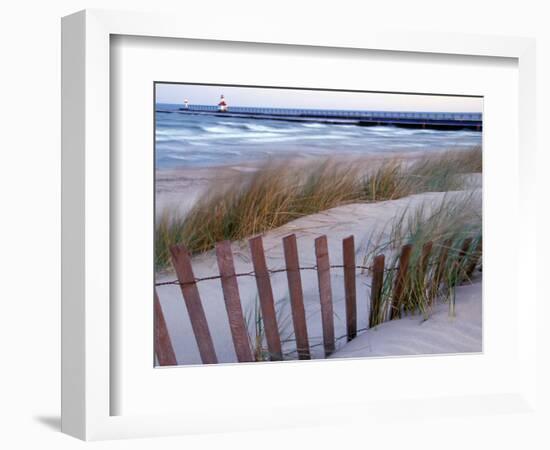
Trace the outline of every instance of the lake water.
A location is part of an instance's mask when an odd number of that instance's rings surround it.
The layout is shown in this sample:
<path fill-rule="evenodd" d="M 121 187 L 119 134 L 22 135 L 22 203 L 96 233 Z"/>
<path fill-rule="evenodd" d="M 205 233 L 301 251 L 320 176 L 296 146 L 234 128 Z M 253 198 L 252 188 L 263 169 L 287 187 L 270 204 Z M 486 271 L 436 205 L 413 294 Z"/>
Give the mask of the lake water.
<path fill-rule="evenodd" d="M 387 126 L 360 126 L 352 124 L 333 124 L 314 122 L 306 123 L 267 119 L 228 117 L 209 115 L 179 114 L 175 112 L 181 105 L 158 104 L 157 109 L 170 112 L 156 112 L 156 164 L 158 169 L 182 167 L 194 167 L 215 166 L 240 163 L 268 158 L 291 156 L 335 156 L 341 154 L 361 155 L 375 153 L 433 151 L 444 149 L 468 148 L 482 143 L 482 133 L 470 130 L 446 131 L 422 129 L 410 129 Z"/>

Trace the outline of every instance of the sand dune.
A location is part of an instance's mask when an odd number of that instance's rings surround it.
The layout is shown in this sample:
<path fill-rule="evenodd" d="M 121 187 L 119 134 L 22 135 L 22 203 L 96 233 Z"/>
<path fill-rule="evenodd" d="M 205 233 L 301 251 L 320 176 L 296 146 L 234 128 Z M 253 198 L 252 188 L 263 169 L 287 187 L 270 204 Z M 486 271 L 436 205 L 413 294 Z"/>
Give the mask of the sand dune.
<path fill-rule="evenodd" d="M 335 357 L 377 356 L 407 354 L 450 353 L 462 351 L 481 351 L 481 282 L 457 289 L 456 318 L 448 320 L 446 305 L 439 305 L 433 317 L 423 323 L 419 315 L 384 324 L 373 330 L 368 331 L 346 346 L 343 271 L 335 268 L 331 273 L 335 319 L 335 335 L 342 338 L 337 340 Z M 405 211 L 411 212 L 421 205 L 434 208 L 444 199 L 459 199 L 471 193 L 453 192 L 449 193 L 426 193 L 389 201 L 367 204 L 350 204 L 298 219 L 264 234 L 264 245 L 269 269 L 277 269 L 285 267 L 281 238 L 292 233 L 296 233 L 301 266 L 313 266 L 315 262 L 314 238 L 327 234 L 331 264 L 342 264 L 342 239 L 354 234 L 357 249 L 356 262 L 361 265 L 363 249 L 372 235 L 388 233 L 391 222 Z M 201 364 L 200 358 L 179 287 L 175 285 L 159 286 L 158 291 L 177 358 L 179 364 Z M 237 362 L 231 338 L 219 279 L 197 283 L 212 335 L 219 363 Z M 308 330 L 313 358 L 323 358 L 323 353 L 317 276 L 315 270 L 303 270 L 302 277 Z M 272 275 L 273 291 L 279 313 L 279 325 L 282 339 L 292 340 L 293 336 L 289 305 L 286 273 Z M 357 273 L 357 288 L 358 329 L 367 329 L 370 276 Z M 245 317 L 253 318 L 257 295 L 255 280 L 250 276 L 237 278 Z M 218 275 L 215 253 L 210 251 L 192 258 L 196 278 Z M 237 273 L 252 271 L 249 249 L 246 242 L 232 243 Z M 173 280 L 175 274 L 167 273 L 156 277 L 159 282 Z M 292 352 L 296 345 L 291 341 L 283 345 L 283 352 Z M 471 201 L 481 201 L 481 191 L 475 191 Z M 250 332 L 253 335 L 253 325 L 249 324 Z"/>
<path fill-rule="evenodd" d="M 481 295 L 482 287 L 481 280 L 477 279 L 473 284 L 456 287 L 456 309 L 454 317 L 449 317 L 448 307 L 445 303 L 437 305 L 429 319 L 425 320 L 419 315 L 407 317 L 400 320 L 387 322 L 365 332 L 331 355 L 331 358 L 387 356 L 474 352 L 482 352 L 482 306 Z"/>

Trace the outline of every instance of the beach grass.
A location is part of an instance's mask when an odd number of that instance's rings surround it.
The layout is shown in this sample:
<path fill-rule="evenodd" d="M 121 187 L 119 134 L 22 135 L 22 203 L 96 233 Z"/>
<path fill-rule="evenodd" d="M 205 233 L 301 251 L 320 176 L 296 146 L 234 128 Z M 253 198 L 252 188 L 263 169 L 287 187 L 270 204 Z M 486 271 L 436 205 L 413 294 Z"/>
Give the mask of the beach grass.
<path fill-rule="evenodd" d="M 436 153 L 412 160 L 396 158 L 374 163 L 370 160 L 357 159 L 345 161 L 329 159 L 298 164 L 292 161 L 268 162 L 252 173 L 221 187 L 215 186 L 201 196 L 195 204 L 184 216 L 172 211 L 163 211 L 155 226 L 155 264 L 157 271 L 169 267 L 171 245 L 183 244 L 194 254 L 212 249 L 216 242 L 224 240 L 240 240 L 278 227 L 292 220 L 342 205 L 357 202 L 374 202 L 395 199 L 424 192 L 441 192 L 465 189 L 467 182 L 466 174 L 482 171 L 481 147 L 469 149 Z"/>
<path fill-rule="evenodd" d="M 253 354 L 254 361 L 258 362 L 271 360 L 271 356 L 267 344 L 262 314 L 258 296 L 256 296 L 252 306 L 245 311 L 245 321 L 248 332 L 249 344 Z M 276 319 L 281 340 L 283 344 L 290 341 L 294 342 L 292 327 L 292 317 L 289 310 L 290 301 L 289 297 L 283 297 L 275 302 Z"/>
<path fill-rule="evenodd" d="M 481 262 L 482 217 L 481 212 L 481 197 L 478 192 L 466 192 L 445 197 L 436 201 L 428 200 L 413 209 L 405 209 L 388 223 L 379 236 L 370 236 L 367 247 L 358 249 L 358 256 L 363 257 L 361 264 L 372 267 L 374 256 L 385 254 L 387 263 L 381 293 L 377 304 L 370 306 L 368 328 L 373 328 L 385 322 L 405 316 L 421 314 L 426 321 L 438 303 L 447 303 L 450 319 L 455 315 L 454 300 L 456 286 L 472 281 L 473 271 Z M 249 340 L 256 361 L 270 361 L 258 296 L 246 312 L 245 318 L 250 335 Z M 290 346 L 284 354 L 284 359 L 296 359 L 299 351 L 291 346 L 296 343 L 291 327 L 290 298 L 284 297 L 274 302 L 282 343 Z M 395 298 L 396 275 L 402 246 L 407 244 L 412 246 L 410 262 L 405 278 L 401 298 Z M 342 335 L 337 340 L 348 336 Z M 311 347 L 323 345 L 318 343 Z M 320 308 L 315 313 L 320 314 Z"/>
<path fill-rule="evenodd" d="M 399 264 L 399 254 L 403 245 L 408 244 L 412 246 L 409 268 L 404 281 L 403 295 L 398 299 L 394 297 L 396 270 L 387 271 L 378 305 L 374 305 L 375 314 L 371 314 L 369 326 L 373 327 L 391 319 L 419 312 L 428 318 L 437 301 L 448 302 L 450 316 L 454 315 L 454 294 L 456 286 L 469 280 L 475 267 L 481 259 L 482 219 L 481 210 L 481 198 L 479 194 L 466 193 L 460 198 L 445 198 L 438 204 L 429 206 L 424 204 L 413 211 L 404 211 L 390 226 L 389 237 L 384 242 L 383 238 L 371 239 L 364 252 L 363 263 L 370 264 L 376 255 L 385 254 L 388 268 L 396 268 Z M 433 244 L 424 266 L 422 257 L 424 245 L 428 242 Z"/>

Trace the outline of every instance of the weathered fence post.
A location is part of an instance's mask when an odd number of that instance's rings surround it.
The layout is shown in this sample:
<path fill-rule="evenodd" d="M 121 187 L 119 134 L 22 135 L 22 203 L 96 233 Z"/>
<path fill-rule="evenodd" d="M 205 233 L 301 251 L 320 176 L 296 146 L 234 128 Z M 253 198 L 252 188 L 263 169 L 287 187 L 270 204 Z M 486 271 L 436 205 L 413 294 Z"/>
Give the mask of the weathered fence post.
<path fill-rule="evenodd" d="M 452 238 L 447 240 L 443 242 L 442 247 L 440 251 L 438 260 L 437 265 L 434 272 L 432 280 L 432 288 L 430 294 L 430 306 L 434 306 L 440 285 L 443 281 L 443 276 L 447 262 L 449 252 L 453 242 Z"/>
<path fill-rule="evenodd" d="M 177 361 L 175 355 L 167 328 L 163 312 L 156 289 L 154 291 L 154 347 L 158 362 L 160 366 L 170 366 L 177 365 Z"/>
<path fill-rule="evenodd" d="M 429 266 L 428 268 L 431 253 L 433 246 L 433 241 L 428 241 L 423 245 L 420 257 L 417 264 L 417 270 L 416 274 L 419 287 L 421 290 L 421 295 L 425 296 L 428 306 L 430 303 L 430 285 L 426 283 L 426 277 L 429 272 Z"/>
<path fill-rule="evenodd" d="M 423 245 L 420 259 L 418 267 L 420 277 L 423 279 L 427 273 L 430 256 L 431 250 L 432 252 L 433 243 L 432 241 L 428 241 Z"/>
<path fill-rule="evenodd" d="M 463 244 L 459 252 L 459 264 L 461 263 L 466 255 L 469 248 L 471 244 L 472 240 L 472 238 L 466 238 L 463 242 Z"/>
<path fill-rule="evenodd" d="M 299 359 L 306 360 L 311 358 L 310 353 L 308 334 L 307 329 L 302 287 L 296 237 L 293 233 L 283 238 L 283 243 L 290 299 L 293 323 L 296 340 L 297 351 Z"/>
<path fill-rule="evenodd" d="M 325 355 L 327 357 L 334 352 L 335 348 L 334 321 L 333 316 L 332 292 L 331 288 L 330 271 L 330 265 L 328 251 L 327 237 L 324 235 L 315 239 L 315 246 L 317 265 L 317 270 L 319 287 L 321 310 L 321 314 Z"/>
<path fill-rule="evenodd" d="M 234 263 L 231 249 L 231 245 L 229 241 L 224 241 L 216 244 L 216 252 L 218 265 L 221 278 L 222 289 L 235 351 L 239 362 L 252 362 L 254 359 L 250 347 L 249 338 L 243 314 L 238 285 L 235 273 Z"/>
<path fill-rule="evenodd" d="M 348 342 L 355 338 L 357 334 L 357 317 L 356 294 L 356 278 L 355 255 L 354 236 L 350 236 L 342 240 L 343 250 L 343 262 L 344 270 L 346 318 L 347 330 L 347 340 Z"/>
<path fill-rule="evenodd" d="M 407 275 L 412 248 L 412 244 L 407 244 L 402 247 L 402 249 L 399 260 L 399 265 L 394 286 L 392 303 L 392 307 L 390 315 L 390 321 L 401 317 L 401 311 L 404 291 L 407 279 Z"/>
<path fill-rule="evenodd" d="M 482 253 L 482 237 L 480 237 L 478 241 L 474 251 L 471 256 L 467 266 L 466 272 L 466 276 L 470 279 L 478 263 Z"/>
<path fill-rule="evenodd" d="M 370 300 L 369 328 L 371 328 L 377 325 L 381 322 L 380 318 L 381 310 L 381 297 L 383 285 L 385 256 L 382 254 L 375 257 L 373 261 Z"/>
<path fill-rule="evenodd" d="M 249 240 L 249 243 L 258 291 L 262 316 L 270 358 L 273 361 L 283 360 L 281 344 L 276 315 L 273 295 L 269 273 L 266 263 L 262 239 L 260 235 Z"/>
<path fill-rule="evenodd" d="M 463 242 L 461 249 L 460 249 L 457 261 L 457 276 L 456 280 L 457 284 L 461 282 L 461 280 L 465 277 L 467 268 L 462 266 L 465 261 L 467 253 L 470 247 L 472 242 L 472 238 L 466 238 Z"/>
<path fill-rule="evenodd" d="M 174 245 L 170 249 L 172 257 L 172 262 L 178 278 L 194 334 L 197 342 L 200 355 L 204 364 L 217 364 L 217 359 L 213 343 L 193 272 L 190 257 L 187 249 L 183 246 L 178 246 Z"/>

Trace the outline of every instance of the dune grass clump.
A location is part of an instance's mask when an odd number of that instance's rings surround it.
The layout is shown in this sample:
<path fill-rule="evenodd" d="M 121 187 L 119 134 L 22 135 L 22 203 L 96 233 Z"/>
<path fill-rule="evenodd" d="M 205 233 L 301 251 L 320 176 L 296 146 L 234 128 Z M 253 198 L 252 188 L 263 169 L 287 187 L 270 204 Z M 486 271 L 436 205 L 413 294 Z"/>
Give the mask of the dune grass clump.
<path fill-rule="evenodd" d="M 463 189 L 465 183 L 463 175 L 470 173 L 482 173 L 482 154 L 480 146 L 465 150 L 437 153 L 420 158 L 409 164 L 399 160 L 391 160 L 382 164 L 362 179 L 363 200 L 372 201 L 390 200 L 422 192 L 439 192 Z"/>
<path fill-rule="evenodd" d="M 408 244 L 412 246 L 411 254 L 401 297 L 396 299 L 395 290 L 397 270 L 386 271 L 379 304 L 374 305 L 375 314 L 371 314 L 369 326 L 373 327 L 388 320 L 419 312 L 427 318 L 437 301 L 448 302 L 450 315 L 454 315 L 454 292 L 456 286 L 470 279 L 481 258 L 482 240 L 481 199 L 479 195 L 471 194 L 460 198 L 444 199 L 437 205 L 423 205 L 412 212 L 407 210 L 392 224 L 388 239 L 381 244 L 382 239 L 373 240 L 371 246 L 366 249 L 364 259 L 369 262 L 378 254 L 388 254 L 386 267 L 395 269 L 399 264 L 399 257 L 402 246 Z M 427 243 L 431 243 L 430 252 L 426 258 Z"/>
<path fill-rule="evenodd" d="M 464 179 L 460 174 L 481 171 L 481 148 L 468 150 L 438 153 L 411 162 L 400 159 L 393 159 L 383 163 L 359 159 L 348 161 L 327 160 L 304 163 L 287 162 L 266 164 L 254 172 L 235 180 L 222 188 L 214 187 L 203 195 L 185 216 L 163 214 L 156 224 L 155 245 L 155 258 L 157 270 L 169 265 L 169 246 L 178 243 L 184 244 L 193 254 L 211 250 L 217 242 L 224 240 L 240 240 L 276 228 L 297 218 L 354 202 L 372 202 L 395 199 L 422 192 L 459 190 L 464 188 Z"/>
<path fill-rule="evenodd" d="M 156 268 L 167 267 L 169 260 L 169 247 L 175 243 L 183 243 L 193 253 L 204 252 L 214 247 L 215 243 L 224 240 L 239 240 L 280 226 L 294 219 L 344 204 L 361 200 L 357 178 L 358 174 L 356 169 L 348 164 L 341 164 L 329 161 L 311 163 L 303 167 L 293 167 L 290 163 L 268 164 L 242 179 L 237 179 L 230 185 L 218 189 L 214 188 L 197 201 L 184 218 L 178 216 L 162 215 L 156 226 L 155 245 Z"/>
<path fill-rule="evenodd" d="M 392 160 L 384 163 L 380 166 L 366 175 L 361 180 L 361 197 L 363 201 L 372 202 L 390 200 L 400 198 L 407 195 L 411 192 L 410 185 L 406 180 L 402 162 L 397 160 Z"/>
<path fill-rule="evenodd" d="M 424 202 L 413 210 L 405 210 L 381 232 L 382 236 L 369 239 L 369 244 L 365 249 L 362 264 L 372 267 L 374 257 L 383 253 L 386 257 L 385 272 L 380 296 L 377 304 L 371 306 L 369 314 L 369 328 L 375 327 L 384 322 L 410 315 L 421 314 L 426 321 L 437 303 L 448 303 L 449 317 L 454 317 L 455 307 L 454 297 L 456 287 L 471 280 L 474 275 L 474 269 L 480 265 L 482 254 L 482 231 L 481 194 L 474 193 L 455 193 L 435 202 Z M 250 343 L 256 361 L 267 361 L 271 360 L 265 337 L 265 333 L 258 296 L 245 315 Z M 296 342 L 293 334 L 289 297 L 284 297 L 275 302 L 275 307 L 282 343 L 291 346 L 284 354 L 284 359 L 295 359 L 299 350 L 291 348 Z M 411 245 L 411 254 L 400 298 L 396 298 L 396 281 L 400 252 L 404 245 Z"/>

